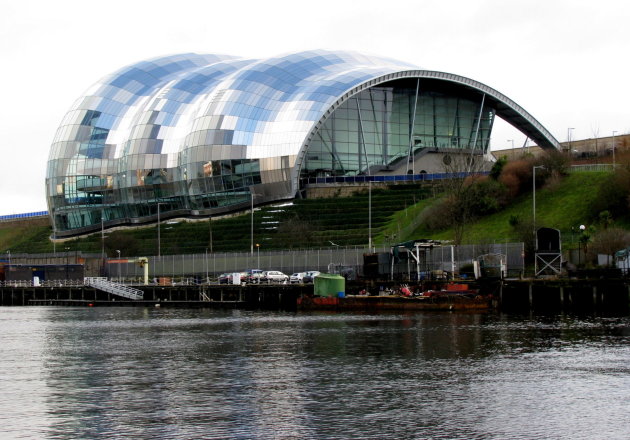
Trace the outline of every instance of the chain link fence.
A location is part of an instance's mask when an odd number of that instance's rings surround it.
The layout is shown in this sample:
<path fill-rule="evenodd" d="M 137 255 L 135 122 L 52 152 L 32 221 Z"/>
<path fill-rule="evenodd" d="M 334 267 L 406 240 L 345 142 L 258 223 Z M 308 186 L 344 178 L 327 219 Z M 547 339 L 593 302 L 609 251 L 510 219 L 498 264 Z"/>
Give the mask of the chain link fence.
<path fill-rule="evenodd" d="M 463 271 L 472 271 L 472 260 L 482 255 L 492 253 L 498 253 L 506 255 L 509 276 L 517 276 L 524 271 L 524 243 L 505 243 L 501 244 L 448 246 L 434 247 L 431 251 L 422 252 L 419 264 L 411 256 L 392 263 L 391 247 L 381 247 L 370 249 L 366 247 L 338 247 L 315 249 L 272 251 L 248 253 L 215 253 L 157 256 L 148 257 L 151 282 L 157 283 L 160 278 L 168 278 L 166 282 L 189 283 L 214 282 L 220 274 L 246 271 L 250 269 L 277 270 L 289 275 L 297 272 L 316 271 L 342 274 L 349 278 L 365 277 L 365 255 L 376 256 L 379 263 L 378 278 L 416 279 L 418 270 L 423 272 L 442 271 L 458 274 Z M 142 279 L 143 267 L 134 262 L 118 262 L 114 260 L 106 264 L 106 276 L 128 282 L 138 282 Z"/>
<path fill-rule="evenodd" d="M 220 253 L 212 253 L 153 256 L 148 257 L 150 283 L 156 283 L 165 278 L 168 283 L 196 284 L 215 281 L 220 274 L 246 271 L 250 269 L 277 270 L 290 275 L 297 272 L 316 271 L 332 273 L 340 273 L 349 278 L 375 277 L 385 279 L 413 280 L 417 278 L 419 272 L 445 271 L 452 274 L 472 273 L 472 260 L 484 254 L 497 253 L 506 255 L 508 276 L 518 276 L 524 272 L 524 243 L 503 243 L 497 244 L 462 245 L 458 246 L 451 245 L 437 246 L 421 252 L 419 261 L 403 254 L 392 264 L 392 249 L 388 246 L 370 248 L 362 246 L 291 250 Z M 13 256 L 12 264 L 42 265 L 49 264 L 66 265 L 85 264 L 85 276 L 103 276 L 126 283 L 142 283 L 144 268 L 138 258 L 122 256 L 118 259 L 103 259 L 100 254 L 87 254 L 72 252 L 52 254 L 17 254 Z M 377 261 L 376 275 L 366 270 L 368 261 Z"/>

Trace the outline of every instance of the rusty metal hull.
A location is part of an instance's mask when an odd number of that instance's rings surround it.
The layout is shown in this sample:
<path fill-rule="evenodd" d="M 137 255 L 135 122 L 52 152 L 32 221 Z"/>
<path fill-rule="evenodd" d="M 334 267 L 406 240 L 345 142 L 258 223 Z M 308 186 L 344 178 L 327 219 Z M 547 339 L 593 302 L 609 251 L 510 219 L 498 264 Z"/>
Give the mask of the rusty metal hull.
<path fill-rule="evenodd" d="M 348 296 L 340 298 L 334 297 L 303 297 L 298 299 L 298 310 L 351 310 L 355 311 L 370 310 L 467 310 L 490 310 L 492 306 L 491 297 L 479 296 L 472 298 L 456 295 L 434 298 L 419 297 L 411 298 L 396 296 Z"/>

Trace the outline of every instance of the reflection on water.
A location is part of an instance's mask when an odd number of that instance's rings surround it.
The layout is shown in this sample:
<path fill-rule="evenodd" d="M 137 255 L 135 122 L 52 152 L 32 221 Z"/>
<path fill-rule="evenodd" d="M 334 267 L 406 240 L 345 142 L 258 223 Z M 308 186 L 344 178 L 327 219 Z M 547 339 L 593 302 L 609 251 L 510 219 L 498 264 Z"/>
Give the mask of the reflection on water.
<path fill-rule="evenodd" d="M 180 438 L 218 438 L 337 439 L 341 438 L 522 439 L 626 439 L 630 430 L 627 414 L 630 401 L 630 318 L 527 318 L 465 313 L 430 313 L 369 315 L 351 314 L 300 314 L 261 312 L 122 308 L 41 308 L 0 308 L 0 374 L 3 397 L 0 401 L 1 438 Z"/>

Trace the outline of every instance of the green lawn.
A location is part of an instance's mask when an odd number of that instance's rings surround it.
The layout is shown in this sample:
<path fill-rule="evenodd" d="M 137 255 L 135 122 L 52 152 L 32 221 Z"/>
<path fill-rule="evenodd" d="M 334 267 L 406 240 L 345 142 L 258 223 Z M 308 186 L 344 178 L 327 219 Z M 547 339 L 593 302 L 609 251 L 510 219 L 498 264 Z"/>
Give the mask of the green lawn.
<path fill-rule="evenodd" d="M 341 245 L 366 245 L 368 235 L 368 195 L 366 190 L 351 197 L 321 199 L 300 199 L 285 208 L 264 207 L 255 213 L 255 242 L 260 242 L 264 249 L 300 248 L 329 246 L 331 241 Z M 437 201 L 426 187 L 402 185 L 372 191 L 372 238 L 375 245 L 422 238 L 452 240 L 453 230 L 429 231 L 419 223 L 421 212 Z M 580 172 L 571 174 L 552 186 L 540 188 L 536 192 L 536 216 L 538 225 L 560 229 L 565 234 L 570 234 L 572 227 L 593 222 L 598 214 L 590 211 L 589 207 L 597 195 L 597 187 L 606 179 L 607 173 Z M 250 246 L 251 214 L 246 214 L 209 222 L 161 224 L 161 254 L 202 253 L 211 247 L 216 252 L 247 251 Z M 532 222 L 532 197 L 531 193 L 518 198 L 500 212 L 481 218 L 467 226 L 464 235 L 464 243 L 481 243 L 511 241 L 520 241 L 518 234 L 510 224 L 510 219 L 516 216 L 522 223 Z M 39 224 L 19 223 L 0 226 L 0 251 L 36 253 L 52 251 L 52 243 L 48 240 L 51 228 L 40 220 Z M 157 227 L 151 226 L 107 233 L 106 249 L 124 249 L 124 254 L 151 255 L 157 254 Z M 100 232 L 88 236 L 67 242 L 62 245 L 86 252 L 101 252 Z M 627 226 L 628 219 L 615 219 L 616 225 Z M 278 226 L 276 230 L 265 229 L 265 221 Z"/>
<path fill-rule="evenodd" d="M 540 188 L 536 191 L 536 225 L 559 229 L 564 233 L 570 233 L 572 227 L 576 227 L 581 224 L 589 224 L 599 214 L 590 211 L 589 207 L 597 195 L 597 189 L 606 177 L 606 173 L 583 172 L 571 174 L 558 183 L 552 186 Z M 464 242 L 469 243 L 498 242 L 517 239 L 514 229 L 510 224 L 510 218 L 517 217 L 522 221 L 531 221 L 533 210 L 532 193 L 517 199 L 502 211 L 479 219 L 466 228 L 464 236 Z M 453 238 L 453 231 L 449 229 L 435 233 L 431 233 L 421 226 L 414 231 L 415 238 L 428 238 L 449 240 Z"/>

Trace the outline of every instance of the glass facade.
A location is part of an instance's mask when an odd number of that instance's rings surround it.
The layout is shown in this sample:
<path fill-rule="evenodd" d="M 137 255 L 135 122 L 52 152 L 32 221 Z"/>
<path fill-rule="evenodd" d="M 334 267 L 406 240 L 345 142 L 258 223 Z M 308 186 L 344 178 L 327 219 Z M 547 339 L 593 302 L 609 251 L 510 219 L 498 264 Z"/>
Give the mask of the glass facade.
<path fill-rule="evenodd" d="M 482 93 L 475 96 L 466 96 L 443 90 L 428 81 L 416 83 L 417 87 L 407 79 L 373 87 L 359 93 L 346 101 L 334 110 L 309 144 L 305 162 L 300 177 L 346 176 L 376 173 L 384 167 L 406 159 L 424 149 L 446 152 L 454 152 L 473 149 L 484 154 L 488 148 L 495 111 L 487 106 L 482 106 Z"/>
<path fill-rule="evenodd" d="M 46 180 L 47 201 L 56 236 L 70 236 L 110 226 L 156 221 L 158 213 L 164 216 L 207 216 L 248 207 L 251 202 L 264 202 L 292 198 L 299 189 L 299 177 L 318 175 L 360 175 L 397 162 L 423 148 L 466 150 L 472 147 L 486 151 L 494 116 L 493 101 L 483 99 L 493 94 L 504 100 L 498 92 L 464 77 L 425 70 L 403 62 L 349 52 L 307 51 L 258 60 L 222 55 L 179 54 L 140 62 L 102 78 L 73 104 L 58 128 L 50 150 Z"/>
<path fill-rule="evenodd" d="M 50 150 L 46 183 L 47 199 L 56 235 L 61 236 L 85 232 L 109 225 L 134 223 L 155 220 L 159 209 L 162 214 L 203 215 L 226 211 L 248 203 L 254 193 L 267 200 L 292 197 L 291 173 L 297 154 L 310 130 L 337 98 L 353 87 L 375 77 L 416 67 L 401 62 L 345 52 L 309 51 L 262 60 L 251 60 L 219 55 L 182 54 L 144 61 L 122 69 L 96 83 L 74 104 L 61 123 Z"/>

